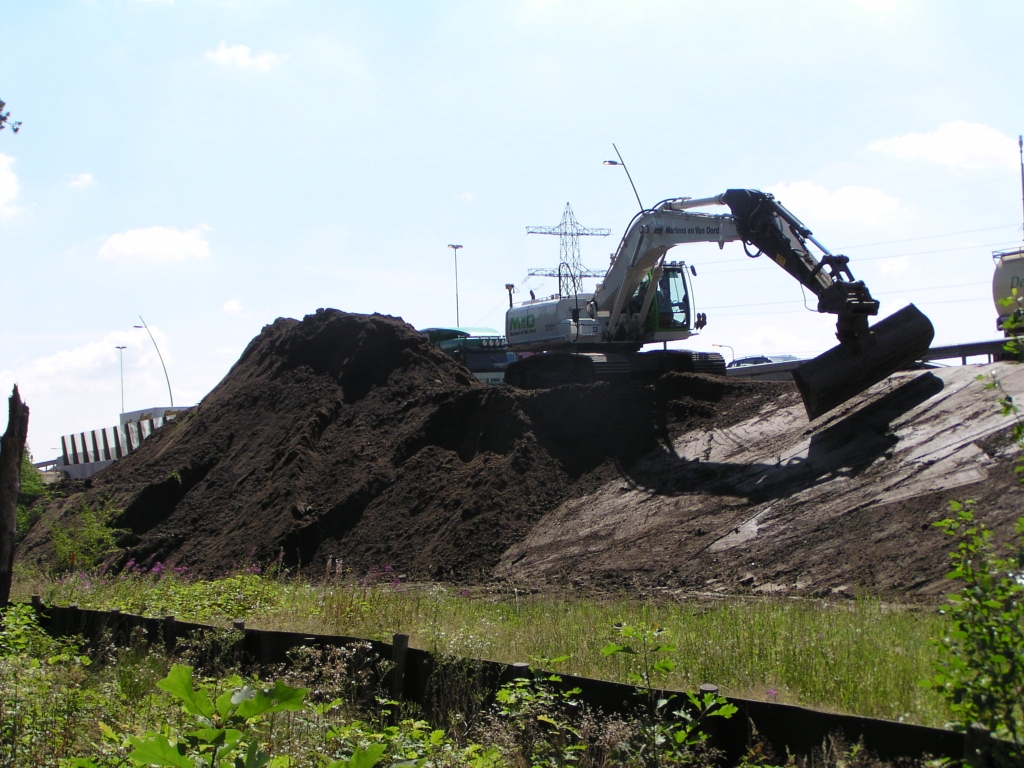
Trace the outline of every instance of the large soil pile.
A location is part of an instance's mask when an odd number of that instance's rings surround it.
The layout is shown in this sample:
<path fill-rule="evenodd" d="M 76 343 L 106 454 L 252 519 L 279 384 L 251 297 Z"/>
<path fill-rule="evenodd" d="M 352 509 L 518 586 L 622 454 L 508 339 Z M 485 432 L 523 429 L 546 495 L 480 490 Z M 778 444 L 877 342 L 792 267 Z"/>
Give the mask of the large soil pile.
<path fill-rule="evenodd" d="M 530 393 L 484 386 L 400 319 L 320 310 L 302 320 L 279 319 L 254 339 L 222 382 L 191 412 L 155 433 L 138 451 L 81 485 L 67 485 L 65 497 L 54 503 L 21 547 L 20 557 L 46 555 L 46 531 L 85 502 L 111 501 L 122 512 L 114 524 L 129 530 L 121 563 L 133 558 L 140 564 L 172 561 L 200 574 L 215 574 L 253 562 L 272 560 L 283 550 L 285 562 L 319 574 L 328 556 L 340 557 L 354 572 L 390 565 L 408 577 L 469 579 L 489 576 L 508 548 L 524 540 L 540 518 L 567 500 L 583 497 L 625 473 L 642 457 L 670 452 L 675 437 L 701 425 L 728 426 L 750 417 L 778 399 L 795 402 L 791 384 L 743 383 L 675 373 L 650 386 L 613 388 L 607 385 L 571 386 Z"/>

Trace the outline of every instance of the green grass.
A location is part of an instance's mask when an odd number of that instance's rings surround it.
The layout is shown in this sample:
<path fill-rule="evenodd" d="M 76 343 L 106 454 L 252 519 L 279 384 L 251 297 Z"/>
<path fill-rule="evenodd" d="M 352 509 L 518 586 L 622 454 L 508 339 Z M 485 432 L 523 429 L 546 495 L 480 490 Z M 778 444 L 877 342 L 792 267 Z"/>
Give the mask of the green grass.
<path fill-rule="evenodd" d="M 725 694 L 941 727 L 950 717 L 941 696 L 917 684 L 930 676 L 936 654 L 930 643 L 948 630 L 946 620 L 936 610 L 895 607 L 870 598 L 839 602 L 781 599 L 690 601 L 613 599 L 597 600 L 522 594 L 514 590 L 484 594 L 434 585 L 419 587 L 381 583 L 366 585 L 351 580 L 316 586 L 297 581 L 242 574 L 212 582 L 190 581 L 164 574 L 160 579 L 146 574 L 107 580 L 77 575 L 35 584 L 49 604 L 77 603 L 84 608 L 119 608 L 128 612 L 223 624 L 239 617 L 254 627 L 389 640 L 394 633 L 408 633 L 412 647 L 509 663 L 569 655 L 556 671 L 603 679 L 627 681 L 629 657 L 603 657 L 599 650 L 615 637 L 614 624 L 620 621 L 634 626 L 663 626 L 675 647 L 675 671 L 660 684 L 670 688 L 691 689 L 706 681 L 717 684 Z"/>

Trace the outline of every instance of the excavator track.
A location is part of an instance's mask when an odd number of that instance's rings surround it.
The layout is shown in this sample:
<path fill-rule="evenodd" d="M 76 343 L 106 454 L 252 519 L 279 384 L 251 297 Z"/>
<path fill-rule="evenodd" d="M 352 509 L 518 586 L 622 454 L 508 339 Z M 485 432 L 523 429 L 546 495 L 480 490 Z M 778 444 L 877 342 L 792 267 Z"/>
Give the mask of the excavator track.
<path fill-rule="evenodd" d="M 725 377 L 726 372 L 725 360 L 720 354 L 678 350 L 659 350 L 635 354 L 613 353 L 548 353 L 529 356 L 509 365 L 505 373 L 505 384 L 522 389 L 538 389 L 570 384 L 588 384 L 597 381 L 606 381 L 614 384 L 652 380 L 669 372 L 700 373 Z"/>

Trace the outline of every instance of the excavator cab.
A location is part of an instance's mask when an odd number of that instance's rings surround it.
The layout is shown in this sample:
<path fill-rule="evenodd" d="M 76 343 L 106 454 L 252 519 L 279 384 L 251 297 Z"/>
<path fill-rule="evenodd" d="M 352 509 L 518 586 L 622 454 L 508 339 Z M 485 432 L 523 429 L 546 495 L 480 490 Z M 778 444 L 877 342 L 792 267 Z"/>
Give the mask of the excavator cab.
<path fill-rule="evenodd" d="M 661 332 L 689 332 L 691 328 L 691 309 L 689 295 L 689 286 L 684 263 L 666 263 L 662 267 L 654 289 L 654 295 L 648 301 L 648 290 L 657 271 L 648 272 L 642 280 L 627 305 L 630 316 L 639 315 L 646 304 L 648 309 L 643 328 L 645 335 Z"/>
<path fill-rule="evenodd" d="M 689 290 L 685 264 L 665 264 L 657 286 L 653 311 L 650 319 L 655 324 L 651 331 L 682 330 L 689 330 L 691 326 L 690 319 L 690 309 Z"/>

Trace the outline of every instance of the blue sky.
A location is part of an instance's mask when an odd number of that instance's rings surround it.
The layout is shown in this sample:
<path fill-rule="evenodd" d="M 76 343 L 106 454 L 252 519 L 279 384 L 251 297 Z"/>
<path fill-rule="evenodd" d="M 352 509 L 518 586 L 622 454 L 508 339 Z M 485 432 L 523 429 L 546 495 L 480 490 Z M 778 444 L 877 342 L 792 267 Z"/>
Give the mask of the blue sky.
<path fill-rule="evenodd" d="M 400 316 L 417 327 L 455 323 L 453 243 L 459 243 L 460 316 L 463 324 L 502 327 L 507 283 L 547 296 L 555 281 L 525 277 L 529 268 L 557 264 L 557 239 L 525 234 L 528 225 L 556 225 L 568 200 L 583 226 L 611 228 L 612 236 L 582 240 L 583 262 L 602 269 L 637 207 L 622 169 L 602 166 L 618 144 L 645 205 L 676 196 L 704 197 L 736 186 L 771 190 L 833 251 L 845 252 L 888 314 L 913 301 L 934 321 L 939 344 L 994 338 L 990 251 L 1021 242 L 1021 180 L 1016 136 L 1024 130 L 1018 91 L 1024 4 L 883 0 L 788 3 L 571 0 L 333 2 L 260 0 L 74 0 L 34 3 L 0 0 L 0 94 L 22 131 L 0 131 L 0 392 L 17 382 L 31 411 L 29 444 L 37 460 L 56 456 L 60 434 L 116 424 L 121 395 L 116 345 L 124 345 L 124 403 L 128 410 L 167 404 L 166 384 L 149 336 L 133 327 L 143 315 L 164 354 L 176 404 L 196 403 L 225 375 L 248 341 L 278 316 L 300 317 L 320 307 Z M 731 345 L 737 353 L 815 354 L 833 345 L 834 322 L 806 309 L 799 285 L 764 259 L 751 261 L 736 245 L 677 248 L 671 257 L 697 264 L 695 295 L 710 324 L 689 346 Z"/>

